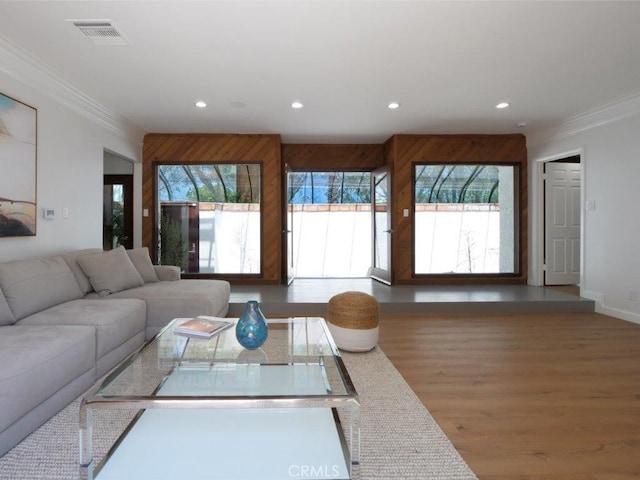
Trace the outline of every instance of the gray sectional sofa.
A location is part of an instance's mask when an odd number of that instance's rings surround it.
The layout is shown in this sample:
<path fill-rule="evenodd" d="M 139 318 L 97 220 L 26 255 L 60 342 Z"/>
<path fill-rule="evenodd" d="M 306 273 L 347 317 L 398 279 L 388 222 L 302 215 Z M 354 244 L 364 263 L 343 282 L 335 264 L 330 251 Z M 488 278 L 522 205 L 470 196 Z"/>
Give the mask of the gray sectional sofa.
<path fill-rule="evenodd" d="M 48 257 L 0 263 L 0 457 L 75 398 L 155 334 L 173 318 L 202 315 L 227 316 L 230 284 L 220 280 L 181 280 L 178 267 L 152 265 L 147 248 L 127 250 L 121 247 L 107 252 L 97 249 L 86 249 Z"/>

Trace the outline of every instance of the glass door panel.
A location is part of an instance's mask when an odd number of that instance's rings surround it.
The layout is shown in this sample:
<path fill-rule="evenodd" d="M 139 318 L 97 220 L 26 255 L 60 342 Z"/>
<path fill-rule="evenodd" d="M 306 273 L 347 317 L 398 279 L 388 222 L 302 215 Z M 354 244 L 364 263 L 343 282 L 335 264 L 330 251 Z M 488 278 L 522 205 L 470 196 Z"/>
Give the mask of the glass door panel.
<path fill-rule="evenodd" d="M 391 259 L 391 236 L 392 232 L 391 225 L 390 186 L 390 176 L 388 167 L 384 167 L 373 172 L 371 177 L 372 181 L 372 221 L 373 253 L 371 273 L 371 277 L 384 283 L 391 284 L 392 280 Z"/>
<path fill-rule="evenodd" d="M 285 187 L 286 200 L 285 209 L 286 207 L 284 232 L 286 253 L 285 258 L 286 285 L 290 285 L 293 281 L 295 277 L 294 254 L 294 247 L 293 228 L 294 222 L 294 207 L 292 201 L 292 193 L 290 187 L 292 174 L 289 169 L 289 165 L 285 165 L 285 173 L 286 189 Z"/>

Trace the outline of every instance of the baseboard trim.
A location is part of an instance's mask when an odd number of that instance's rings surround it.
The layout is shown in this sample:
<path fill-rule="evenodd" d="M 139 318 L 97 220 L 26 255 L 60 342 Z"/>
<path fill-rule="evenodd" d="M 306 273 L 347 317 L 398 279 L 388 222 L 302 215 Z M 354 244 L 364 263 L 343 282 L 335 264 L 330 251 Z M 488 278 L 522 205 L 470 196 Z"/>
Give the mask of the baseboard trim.
<path fill-rule="evenodd" d="M 595 302 L 595 312 L 628 321 L 633 323 L 640 324 L 640 314 L 614 307 L 607 306 L 605 302 L 605 295 L 599 292 L 589 291 L 583 291 L 582 296 L 590 299 Z"/>

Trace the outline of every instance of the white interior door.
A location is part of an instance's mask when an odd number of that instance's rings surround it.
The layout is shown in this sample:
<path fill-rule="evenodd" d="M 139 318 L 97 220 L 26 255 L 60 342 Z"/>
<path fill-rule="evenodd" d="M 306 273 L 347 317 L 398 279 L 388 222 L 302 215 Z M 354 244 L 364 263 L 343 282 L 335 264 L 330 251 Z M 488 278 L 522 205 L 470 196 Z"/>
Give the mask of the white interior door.
<path fill-rule="evenodd" d="M 580 283 L 580 235 L 581 191 L 581 163 L 549 162 L 545 166 L 545 285 L 575 285 Z"/>

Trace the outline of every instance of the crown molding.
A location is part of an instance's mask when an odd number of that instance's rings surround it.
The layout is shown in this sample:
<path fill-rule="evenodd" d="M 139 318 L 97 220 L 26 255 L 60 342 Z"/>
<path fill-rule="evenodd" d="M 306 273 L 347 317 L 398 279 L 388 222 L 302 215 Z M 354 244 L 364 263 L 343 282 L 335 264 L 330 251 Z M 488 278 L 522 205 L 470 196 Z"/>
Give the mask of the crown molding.
<path fill-rule="evenodd" d="M 142 129 L 125 118 L 112 111 L 78 89 L 45 64 L 0 34 L 0 70 L 24 84 L 30 87 L 114 133 L 131 140 L 141 143 L 146 132 Z"/>
<path fill-rule="evenodd" d="M 640 114 L 640 91 L 636 93 L 622 97 L 604 105 L 560 122 L 552 127 L 539 130 L 527 135 L 527 143 L 529 146 L 542 144 L 568 137 L 572 135 L 598 127 L 632 116 Z"/>

